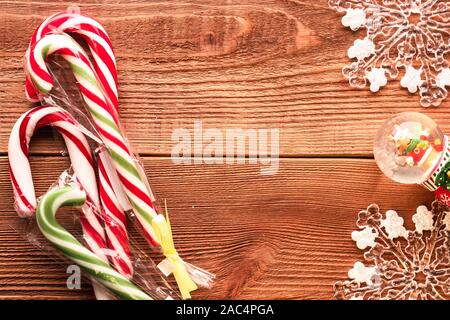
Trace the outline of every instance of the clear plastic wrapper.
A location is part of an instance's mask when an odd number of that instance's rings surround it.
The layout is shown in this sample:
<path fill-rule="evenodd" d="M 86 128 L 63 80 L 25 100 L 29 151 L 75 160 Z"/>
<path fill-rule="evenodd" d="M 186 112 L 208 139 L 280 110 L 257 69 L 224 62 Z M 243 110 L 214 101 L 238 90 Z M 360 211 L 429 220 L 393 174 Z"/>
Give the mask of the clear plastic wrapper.
<path fill-rule="evenodd" d="M 161 273 L 151 258 L 151 254 L 140 248 L 139 242 L 134 235 L 129 235 L 130 249 L 131 249 L 132 275 L 126 277 L 150 299 L 159 300 L 171 300 L 179 298 L 176 292 Z M 39 250 L 63 265 L 67 266 L 77 264 L 76 261 L 72 260 L 64 255 L 62 251 L 58 250 L 48 241 L 39 228 L 35 216 L 21 219 L 12 228 L 22 235 Z M 84 211 L 83 214 L 89 214 L 94 215 L 100 220 L 104 219 L 103 215 L 99 212 L 95 205 L 88 200 L 82 207 L 74 207 L 62 208 L 58 210 L 57 219 L 58 223 L 82 244 L 89 243 L 90 240 L 86 234 L 81 230 L 80 211 Z M 81 266 L 82 274 L 83 278 L 91 282 L 98 300 L 111 300 L 121 298 L 118 295 L 112 292 L 107 288 L 95 277 L 91 275 Z M 82 189 L 71 168 L 63 172 L 55 184 L 50 187 L 46 195 L 59 188 L 70 186 L 80 190 Z M 108 262 L 114 260 L 117 252 L 108 248 L 99 248 Z M 111 269 L 114 269 L 111 263 Z"/>
<path fill-rule="evenodd" d="M 17 141 L 10 140 L 10 161 L 13 149 L 20 143 L 23 153 L 17 152 L 23 158 L 28 155 L 28 150 L 24 150 L 23 141 L 29 142 L 30 134 L 42 126 L 51 125 L 63 136 L 72 164 L 73 172 L 66 171 L 49 192 L 54 192 L 55 187 L 75 185 L 86 193 L 87 201 L 81 208 L 79 223 L 83 230 L 75 236 L 84 243 L 121 273 L 138 282 L 139 287 L 154 299 L 172 299 L 177 297 L 164 278 L 173 274 L 179 289 L 179 298 L 190 298 L 190 292 L 200 287 L 211 287 L 215 276 L 208 272 L 183 261 L 179 256 L 174 246 L 168 214 L 162 210 L 149 185 L 142 163 L 133 152 L 119 118 L 117 96 L 116 66 L 109 38 L 102 27 L 92 19 L 73 12 L 66 12 L 49 17 L 36 31 L 25 56 L 25 68 L 27 75 L 26 93 L 29 100 L 38 101 L 44 106 L 23 116 L 22 123 L 13 130 L 12 136 L 17 135 Z M 39 202 L 26 184 L 22 189 L 23 175 L 32 182 L 30 168 L 19 174 L 12 163 L 10 167 L 16 199 L 16 207 L 21 216 L 31 216 Z M 141 241 L 134 241 L 127 230 L 139 229 L 143 238 L 157 250 L 149 250 L 150 246 L 144 246 Z M 38 239 L 35 228 L 28 227 L 26 232 L 28 239 Z M 102 242 L 98 234 L 105 232 L 105 251 L 101 247 Z M 45 251 L 50 251 L 41 241 L 33 242 Z M 92 169 L 99 175 L 98 185 L 92 175 Z M 95 157 L 91 159 L 89 155 L 95 149 Z M 155 265 L 151 257 L 160 263 Z M 85 51 L 79 44 L 89 48 Z M 84 42 L 79 42 L 80 36 Z"/>

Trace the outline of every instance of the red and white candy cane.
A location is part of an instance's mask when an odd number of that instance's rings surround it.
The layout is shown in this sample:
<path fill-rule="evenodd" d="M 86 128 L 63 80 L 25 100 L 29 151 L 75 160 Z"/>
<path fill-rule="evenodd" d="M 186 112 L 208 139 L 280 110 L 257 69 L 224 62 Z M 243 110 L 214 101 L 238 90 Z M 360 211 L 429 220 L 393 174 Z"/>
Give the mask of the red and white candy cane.
<path fill-rule="evenodd" d="M 131 255 L 128 243 L 128 239 L 125 228 L 112 227 L 116 224 L 111 222 L 110 214 L 118 212 L 112 210 L 111 203 L 117 203 L 114 191 L 107 192 L 107 202 L 105 198 L 105 186 L 100 187 L 100 199 L 103 204 L 108 205 L 105 209 L 107 213 L 105 218 L 103 209 L 100 204 L 94 167 L 94 162 L 87 139 L 80 130 L 78 122 L 73 118 L 71 114 L 61 108 L 48 106 L 42 106 L 34 108 L 27 112 L 17 121 L 11 133 L 8 150 L 10 174 L 16 201 L 17 210 L 20 216 L 29 216 L 34 214 L 36 206 L 36 199 L 28 156 L 28 148 L 29 142 L 35 131 L 44 126 L 52 126 L 61 134 L 66 144 L 76 179 L 86 192 L 90 205 L 85 205 L 82 209 L 80 218 L 86 243 L 91 250 L 104 260 L 108 262 L 106 251 L 114 267 L 125 276 L 130 278 L 133 273 L 131 261 Z M 103 227 L 102 219 L 108 222 L 109 228 L 106 236 Z M 104 172 L 104 161 L 99 168 Z M 100 179 L 105 180 L 104 176 L 100 175 Z M 122 240 L 117 243 L 116 238 Z M 115 246 L 109 246 L 111 242 Z M 119 233 L 114 236 L 114 232 Z"/>
<path fill-rule="evenodd" d="M 31 39 L 28 50 L 26 55 L 28 55 L 31 48 L 43 37 L 51 33 L 74 33 L 80 35 L 86 42 L 89 48 L 93 58 L 93 64 L 99 80 L 109 100 L 116 109 L 118 106 L 117 69 L 115 57 L 109 36 L 100 23 L 90 17 L 78 13 L 66 12 L 60 12 L 49 17 L 41 23 L 35 31 Z M 34 85 L 29 76 L 27 74 L 26 83 L 26 93 L 27 99 L 33 102 L 39 101 L 39 91 Z"/>
<path fill-rule="evenodd" d="M 103 218 L 108 242 L 107 245 L 113 251 L 110 256 L 114 265 L 119 272 L 123 275 L 131 278 L 133 274 L 133 268 L 131 258 L 131 254 L 127 230 L 127 218 L 126 213 L 119 200 L 121 190 L 116 187 L 121 185 L 115 169 L 112 166 L 112 162 L 107 151 L 104 147 L 99 147 L 96 151 L 99 176 L 99 191 L 100 199 L 103 209 Z"/>
<path fill-rule="evenodd" d="M 38 40 L 48 34 L 55 33 L 74 33 L 80 35 L 87 43 L 94 59 L 93 66 L 96 72 L 97 77 L 103 88 L 110 102 L 118 109 L 118 96 L 117 69 L 115 57 L 112 45 L 109 36 L 101 24 L 89 16 L 78 13 L 65 11 L 51 15 L 41 23 L 35 31 L 31 39 L 26 55 L 28 57 L 30 48 L 34 46 Z M 35 102 L 39 101 L 39 90 L 37 89 L 27 73 L 26 78 L 26 89 L 27 97 L 30 101 Z M 129 202 L 121 196 L 118 199 L 125 211 L 132 209 Z M 115 189 L 116 194 L 117 196 L 117 190 Z"/>
<path fill-rule="evenodd" d="M 76 179 L 85 191 L 90 203 L 83 205 L 80 211 L 80 219 L 84 239 L 89 249 L 105 262 L 109 261 L 105 253 L 107 248 L 105 234 L 98 209 L 100 205 L 94 168 L 94 160 L 87 139 L 81 131 L 75 119 L 66 111 L 58 107 L 40 106 L 32 109 L 21 116 L 15 124 L 11 132 L 8 148 L 8 160 L 10 175 L 14 192 L 17 212 L 21 217 L 34 215 L 37 204 L 29 160 L 29 143 L 35 131 L 40 128 L 49 125 L 56 129 L 62 136 L 66 144 Z M 94 289 L 98 299 L 110 299 L 111 295 L 102 288 L 93 283 Z"/>
<path fill-rule="evenodd" d="M 11 132 L 8 148 L 8 154 L 10 174 L 13 184 L 15 197 L 17 201 L 17 211 L 20 216 L 29 216 L 34 215 L 36 207 L 36 197 L 28 158 L 29 152 L 29 143 L 36 130 L 49 125 L 55 128 L 62 136 L 66 144 L 69 155 L 72 161 L 73 168 L 78 180 L 85 190 L 91 202 L 98 206 L 99 204 L 99 197 L 95 178 L 94 161 L 87 139 L 78 127 L 78 124 L 71 114 L 61 108 L 46 106 L 40 106 L 32 109 L 22 115 L 15 124 Z M 102 234 L 101 228 L 99 226 L 97 234 Z"/>
<path fill-rule="evenodd" d="M 148 242 L 154 245 L 161 246 L 163 252 L 172 267 L 172 270 L 184 299 L 190 297 L 189 292 L 196 289 L 196 285 L 189 275 L 184 263 L 179 257 L 174 247 L 169 224 L 162 215 L 158 215 L 153 204 L 152 195 L 145 176 L 129 148 L 120 126 L 117 109 L 107 103 L 107 98 L 96 80 L 95 71 L 91 65 L 86 54 L 81 47 L 68 36 L 63 34 L 49 34 L 37 42 L 30 52 L 27 62 L 27 69 L 33 82 L 43 95 L 47 94 L 51 91 L 54 81 L 47 68 L 45 61 L 49 55 L 58 54 L 68 62 L 78 83 L 80 90 L 100 137 L 106 146 L 125 192 L 132 206 L 138 222 Z"/>

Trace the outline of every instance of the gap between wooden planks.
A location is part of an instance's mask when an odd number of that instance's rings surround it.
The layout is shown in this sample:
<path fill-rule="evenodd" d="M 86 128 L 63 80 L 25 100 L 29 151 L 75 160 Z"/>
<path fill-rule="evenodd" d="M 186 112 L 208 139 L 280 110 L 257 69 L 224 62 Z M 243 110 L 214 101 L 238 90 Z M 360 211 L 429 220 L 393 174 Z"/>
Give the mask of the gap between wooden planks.
<path fill-rule="evenodd" d="M 216 274 L 218 280 L 212 290 L 199 290 L 194 298 L 297 299 L 332 299 L 334 281 L 345 279 L 348 269 L 363 256 L 351 239 L 358 211 L 374 201 L 383 209 L 397 209 L 405 219 L 408 226 L 412 225 L 410 220 L 416 206 L 431 203 L 431 195 L 418 186 L 408 186 L 392 183 L 380 175 L 373 160 L 353 159 L 281 159 L 278 175 L 261 177 L 258 165 L 173 165 L 169 158 L 146 158 L 142 159 L 157 196 L 167 200 L 174 229 L 174 236 L 181 253 L 187 260 Z M 0 298 L 93 298 L 86 283 L 82 292 L 75 293 L 65 288 L 66 275 L 64 267 L 38 251 L 11 228 L 19 219 L 13 209 L 6 157 L 0 157 L 0 203 L 2 218 L 0 224 L 1 247 L 0 254 Z M 43 193 L 62 170 L 69 165 L 67 157 L 35 157 L 31 159 L 38 195 Z"/>

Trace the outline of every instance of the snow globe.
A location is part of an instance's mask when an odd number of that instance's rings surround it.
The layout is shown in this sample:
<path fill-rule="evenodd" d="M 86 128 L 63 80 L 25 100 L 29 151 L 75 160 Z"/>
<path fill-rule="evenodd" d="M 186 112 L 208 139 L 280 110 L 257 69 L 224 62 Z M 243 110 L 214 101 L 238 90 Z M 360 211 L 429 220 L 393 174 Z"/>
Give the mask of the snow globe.
<path fill-rule="evenodd" d="M 393 116 L 382 125 L 378 131 L 375 138 L 373 150 L 376 163 L 382 172 L 389 178 L 399 183 L 412 184 L 419 184 L 431 191 L 435 192 L 439 199 L 447 205 L 450 205 L 450 159 L 450 155 L 447 136 L 443 134 L 437 124 L 430 118 L 424 114 L 413 112 L 405 112 Z"/>

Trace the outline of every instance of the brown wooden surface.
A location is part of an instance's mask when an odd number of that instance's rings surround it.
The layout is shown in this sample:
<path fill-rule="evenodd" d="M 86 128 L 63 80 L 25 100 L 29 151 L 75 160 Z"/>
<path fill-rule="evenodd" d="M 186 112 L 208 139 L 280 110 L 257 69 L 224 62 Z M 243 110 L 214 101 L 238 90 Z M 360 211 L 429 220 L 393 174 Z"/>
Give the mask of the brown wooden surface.
<path fill-rule="evenodd" d="M 350 238 L 358 211 L 375 201 L 383 209 L 396 208 L 408 222 L 416 206 L 430 203 L 433 196 L 416 186 L 400 186 L 383 177 L 371 158 L 372 139 L 376 128 L 391 114 L 402 111 L 421 111 L 433 116 L 446 132 L 450 132 L 449 100 L 433 110 L 420 108 L 417 95 L 409 95 L 395 80 L 377 94 L 350 88 L 340 70 L 348 61 L 346 51 L 357 35 L 341 27 L 339 14 L 328 8 L 326 1 L 279 1 L 271 0 L 203 1 L 152 3 L 144 1 L 83 1 L 82 11 L 98 18 L 110 35 L 116 51 L 119 71 L 121 116 L 133 146 L 142 154 L 148 175 L 158 196 L 169 201 L 177 245 L 185 258 L 217 274 L 216 287 L 195 293 L 195 298 L 332 298 L 333 282 L 346 278 L 346 272 L 362 255 Z M 12 207 L 12 193 L 7 172 L 6 157 L 7 140 L 13 123 L 31 105 L 24 99 L 22 59 L 33 29 L 47 16 L 67 7 L 66 3 L 39 1 L 0 1 L 0 211 L 0 298 L 93 298 L 87 283 L 82 291 L 72 291 L 65 288 L 66 275 L 64 268 L 26 242 L 13 228 L 19 221 Z M 258 165 L 174 165 L 168 157 L 172 147 L 171 134 L 175 128 L 192 129 L 195 119 L 201 119 L 205 128 L 279 128 L 281 160 L 278 175 L 261 176 Z M 32 161 L 38 193 L 44 192 L 68 162 L 47 129 L 32 141 Z"/>

